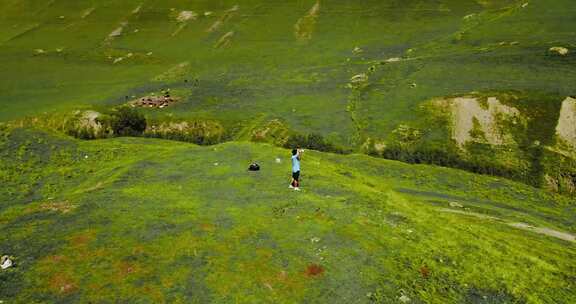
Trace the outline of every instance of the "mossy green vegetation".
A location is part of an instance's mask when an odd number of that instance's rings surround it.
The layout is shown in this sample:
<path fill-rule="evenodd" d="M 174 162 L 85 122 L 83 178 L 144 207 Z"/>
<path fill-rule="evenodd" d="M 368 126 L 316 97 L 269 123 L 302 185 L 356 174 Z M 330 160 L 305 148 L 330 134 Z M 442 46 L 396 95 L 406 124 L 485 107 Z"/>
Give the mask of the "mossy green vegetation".
<path fill-rule="evenodd" d="M 355 154 L 343 155 L 307 151 L 303 160 L 303 192 L 288 189 L 291 151 L 266 144 L 233 143 L 205 146 L 146 138 L 122 138 L 82 141 L 43 131 L 3 127 L 0 138 L 0 200 L 1 252 L 16 257 L 16 266 L 0 272 L 0 300 L 22 303 L 89 302 L 251 303 L 264 302 L 287 303 L 396 303 L 409 299 L 411 303 L 573 303 L 576 299 L 575 273 L 576 243 L 565 234 L 576 234 L 576 211 L 572 200 L 508 180 L 426 165 L 412 165 Z M 542 234 L 513 227 L 513 223 L 524 223 L 559 233 Z M 246 169 L 251 161 L 260 163 L 262 171 L 250 172 Z"/>

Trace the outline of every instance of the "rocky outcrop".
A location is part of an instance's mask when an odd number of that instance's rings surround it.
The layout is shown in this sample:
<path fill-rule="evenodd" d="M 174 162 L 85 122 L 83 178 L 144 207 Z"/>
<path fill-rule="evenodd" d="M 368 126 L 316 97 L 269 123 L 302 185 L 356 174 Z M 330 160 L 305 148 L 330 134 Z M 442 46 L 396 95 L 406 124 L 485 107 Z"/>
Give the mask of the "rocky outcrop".
<path fill-rule="evenodd" d="M 497 97 L 489 97 L 483 101 L 480 97 L 468 96 L 446 99 L 442 99 L 435 101 L 438 105 L 448 109 L 451 117 L 452 127 L 452 138 L 460 147 L 464 147 L 466 143 L 471 142 L 486 143 L 492 145 L 503 145 L 514 144 L 514 138 L 507 128 L 506 122 L 519 125 L 522 121 L 519 110 L 513 107 L 501 103 Z"/>
<path fill-rule="evenodd" d="M 439 143 L 438 138 L 421 144 L 420 150 L 429 147 L 441 147 L 445 153 L 453 147 L 457 150 L 455 157 L 459 160 L 447 164 L 481 173 L 498 175 L 518 180 L 556 192 L 572 195 L 576 193 L 576 98 L 570 97 L 555 100 L 551 98 L 541 101 L 542 96 L 531 93 L 503 93 L 485 97 L 476 92 L 463 96 L 436 99 L 424 105 L 431 120 L 438 122 L 433 126 L 419 126 L 433 132 L 443 129 L 444 135 L 448 142 Z M 419 149 L 415 154 L 422 153 Z"/>
<path fill-rule="evenodd" d="M 89 139 L 104 138 L 112 135 L 113 131 L 101 121 L 102 114 L 98 112 L 90 110 L 85 111 L 77 111 L 71 118 L 67 119 L 64 125 L 64 131 L 69 135 L 83 139 Z"/>
<path fill-rule="evenodd" d="M 556 133 L 557 139 L 564 148 L 572 150 L 571 152 L 576 151 L 576 98 L 568 97 L 562 103 L 562 104 L 556 128 Z"/>

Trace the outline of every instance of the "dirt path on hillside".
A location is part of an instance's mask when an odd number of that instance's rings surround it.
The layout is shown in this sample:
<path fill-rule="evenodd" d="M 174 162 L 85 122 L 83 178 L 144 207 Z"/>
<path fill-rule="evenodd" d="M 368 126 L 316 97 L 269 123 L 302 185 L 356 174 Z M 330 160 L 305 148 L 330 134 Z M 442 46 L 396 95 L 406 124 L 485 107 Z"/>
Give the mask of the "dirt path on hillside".
<path fill-rule="evenodd" d="M 525 223 L 517 222 L 507 222 L 500 218 L 483 214 L 478 213 L 452 209 L 446 208 L 440 208 L 439 211 L 444 212 L 463 215 L 471 216 L 483 219 L 487 219 L 494 220 L 501 222 L 511 227 L 527 231 L 530 231 L 535 233 L 552 237 L 566 241 L 576 243 L 576 235 L 548 228 L 542 227 L 536 227 Z"/>

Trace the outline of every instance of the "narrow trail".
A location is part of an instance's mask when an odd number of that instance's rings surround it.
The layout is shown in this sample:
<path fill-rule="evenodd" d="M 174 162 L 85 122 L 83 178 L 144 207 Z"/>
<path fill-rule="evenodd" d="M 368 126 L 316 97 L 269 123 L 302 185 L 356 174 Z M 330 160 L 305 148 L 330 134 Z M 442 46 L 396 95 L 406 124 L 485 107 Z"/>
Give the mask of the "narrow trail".
<path fill-rule="evenodd" d="M 526 223 L 518 222 L 508 222 L 501 218 L 479 213 L 460 210 L 451 209 L 447 208 L 440 208 L 439 211 L 442 212 L 463 215 L 467 216 L 471 216 L 482 219 L 493 220 L 504 224 L 508 226 L 522 230 L 534 232 L 535 233 L 552 237 L 573 243 L 576 243 L 576 235 L 548 228 L 542 227 L 537 227 L 530 225 Z"/>

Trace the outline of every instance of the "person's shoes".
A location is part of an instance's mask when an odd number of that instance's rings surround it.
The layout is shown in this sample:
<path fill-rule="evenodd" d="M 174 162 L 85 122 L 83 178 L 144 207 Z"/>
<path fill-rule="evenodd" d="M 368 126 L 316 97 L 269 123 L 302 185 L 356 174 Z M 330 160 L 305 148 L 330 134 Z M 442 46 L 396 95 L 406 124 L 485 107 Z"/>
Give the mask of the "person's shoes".
<path fill-rule="evenodd" d="M 293 185 L 289 185 L 290 190 L 291 189 L 294 189 L 294 186 Z"/>
<path fill-rule="evenodd" d="M 296 191 L 300 191 L 302 190 L 298 187 L 297 187 L 292 188 Z"/>

